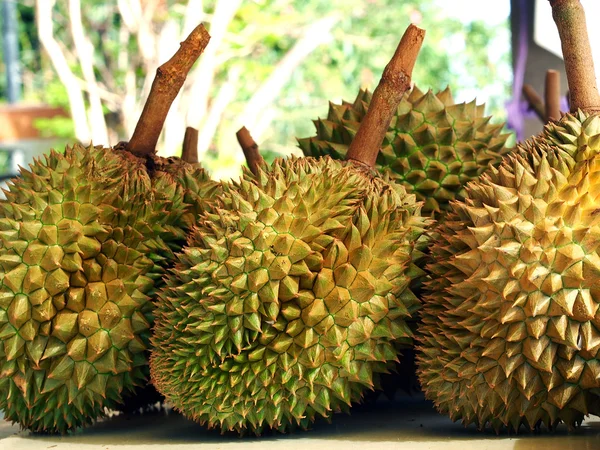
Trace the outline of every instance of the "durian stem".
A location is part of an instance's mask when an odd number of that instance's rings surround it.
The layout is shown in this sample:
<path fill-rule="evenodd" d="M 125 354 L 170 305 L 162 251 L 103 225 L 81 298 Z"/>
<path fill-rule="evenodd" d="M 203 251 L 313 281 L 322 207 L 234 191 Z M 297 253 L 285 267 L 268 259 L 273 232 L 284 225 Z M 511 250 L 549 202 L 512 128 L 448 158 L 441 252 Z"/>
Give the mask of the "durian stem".
<path fill-rule="evenodd" d="M 541 97 L 531 85 L 525 84 L 522 90 L 523 95 L 527 101 L 531 110 L 533 110 L 542 123 L 546 123 L 560 119 L 560 76 L 558 72 L 554 70 L 548 70 L 546 74 L 544 95 L 545 101 Z"/>
<path fill-rule="evenodd" d="M 552 8 L 553 17 L 559 32 L 571 98 L 571 112 L 581 109 L 590 113 L 600 112 L 600 97 L 597 86 L 591 48 L 588 35 L 584 9 L 579 0 L 549 0 Z"/>
<path fill-rule="evenodd" d="M 198 130 L 192 127 L 187 127 L 185 132 L 183 144 L 182 153 L 181 159 L 191 164 L 198 163 Z"/>
<path fill-rule="evenodd" d="M 254 175 L 258 175 L 259 167 L 265 164 L 265 162 L 259 151 L 258 146 L 245 126 L 236 132 L 237 139 L 244 153 L 248 167 Z"/>
<path fill-rule="evenodd" d="M 150 93 L 144 107 L 132 137 L 127 146 L 128 150 L 135 155 L 144 156 L 153 154 L 170 107 L 183 85 L 188 73 L 209 42 L 210 36 L 202 24 L 194 29 L 186 39 L 172 58 L 157 69 L 155 78 L 152 84 Z"/>
<path fill-rule="evenodd" d="M 560 75 L 558 71 L 554 70 L 547 70 L 545 81 L 545 122 L 555 121 L 560 119 L 561 114 L 560 107 Z"/>
<path fill-rule="evenodd" d="M 543 101 L 539 94 L 536 91 L 530 84 L 524 84 L 522 90 L 523 95 L 527 101 L 531 110 L 533 110 L 539 119 L 543 122 L 545 122 L 545 109 Z"/>
<path fill-rule="evenodd" d="M 412 72 L 425 36 L 425 31 L 411 24 L 405 32 L 398 46 L 394 55 L 384 70 L 382 77 L 374 92 L 367 112 L 348 150 L 346 159 L 362 163 L 370 167 L 374 167 L 382 143 L 391 121 L 404 94 L 410 89 Z"/>

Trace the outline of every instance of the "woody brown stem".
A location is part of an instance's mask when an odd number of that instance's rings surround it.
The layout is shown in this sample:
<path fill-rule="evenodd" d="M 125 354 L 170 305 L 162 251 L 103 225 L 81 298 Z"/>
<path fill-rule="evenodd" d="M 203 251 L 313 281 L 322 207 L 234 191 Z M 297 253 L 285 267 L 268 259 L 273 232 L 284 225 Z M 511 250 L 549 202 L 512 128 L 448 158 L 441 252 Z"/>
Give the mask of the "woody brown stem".
<path fill-rule="evenodd" d="M 552 14 L 559 32 L 571 98 L 571 112 L 581 109 L 590 113 L 600 112 L 600 96 L 598 92 L 591 48 L 588 35 L 584 9 L 579 0 L 549 0 L 552 8 Z"/>
<path fill-rule="evenodd" d="M 187 127 L 185 132 L 183 144 L 182 153 L 181 159 L 191 164 L 198 163 L 198 130 L 192 127 Z"/>
<path fill-rule="evenodd" d="M 548 70 L 546 74 L 545 85 L 545 122 L 555 121 L 560 119 L 560 76 L 558 71 L 552 70 Z"/>
<path fill-rule="evenodd" d="M 248 167 L 254 175 L 258 174 L 259 167 L 265 164 L 264 160 L 259 151 L 258 146 L 250 134 L 246 127 L 242 127 L 236 134 L 237 139 L 244 153 Z"/>
<path fill-rule="evenodd" d="M 530 84 L 524 84 L 522 91 L 523 95 L 527 101 L 531 110 L 533 110 L 541 121 L 545 123 L 545 109 L 543 101 L 539 94 L 535 90 Z"/>
<path fill-rule="evenodd" d="M 404 93 L 410 89 L 412 72 L 425 36 L 425 31 L 411 24 L 405 32 L 398 46 L 394 55 L 384 70 L 381 80 L 374 92 L 367 112 L 348 150 L 346 159 L 356 161 L 371 167 L 375 166 L 376 159 L 392 118 L 395 113 Z"/>
<path fill-rule="evenodd" d="M 199 25 L 189 35 L 172 58 L 158 68 L 147 100 L 132 137 L 127 147 L 130 152 L 139 156 L 145 156 L 154 153 L 162 128 L 170 107 L 180 90 L 191 68 L 209 42 L 210 37 L 203 25 Z"/>

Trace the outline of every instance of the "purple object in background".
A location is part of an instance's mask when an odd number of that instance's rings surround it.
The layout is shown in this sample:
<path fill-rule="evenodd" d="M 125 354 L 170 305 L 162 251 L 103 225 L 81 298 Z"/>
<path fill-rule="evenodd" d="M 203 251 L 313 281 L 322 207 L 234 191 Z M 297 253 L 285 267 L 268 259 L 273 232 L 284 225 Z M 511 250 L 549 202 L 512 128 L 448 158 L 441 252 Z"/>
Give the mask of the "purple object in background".
<path fill-rule="evenodd" d="M 517 60 L 514 71 L 513 90 L 512 97 L 510 101 L 506 103 L 507 119 L 507 127 L 515 132 L 518 141 L 524 140 L 524 119 L 529 118 L 536 117 L 536 115 L 530 107 L 527 101 L 521 99 L 524 82 L 528 54 L 529 36 L 527 6 L 527 0 L 519 0 L 519 8 L 521 12 L 519 26 L 518 46 L 517 50 L 518 54 Z M 561 99 L 561 111 L 569 111 L 568 99 L 564 95 Z"/>
<path fill-rule="evenodd" d="M 570 111 L 570 106 L 566 95 L 561 98 L 560 108 L 561 112 L 566 112 Z"/>
<path fill-rule="evenodd" d="M 524 140 L 524 120 L 526 115 L 534 113 L 529 110 L 527 102 L 521 100 L 521 94 L 524 82 L 528 51 L 528 21 L 526 0 L 520 0 L 519 4 L 519 8 L 521 12 L 519 26 L 518 49 L 517 47 L 518 56 L 514 71 L 513 90 L 512 99 L 506 104 L 507 118 L 507 127 L 515 132 L 518 141 Z"/>

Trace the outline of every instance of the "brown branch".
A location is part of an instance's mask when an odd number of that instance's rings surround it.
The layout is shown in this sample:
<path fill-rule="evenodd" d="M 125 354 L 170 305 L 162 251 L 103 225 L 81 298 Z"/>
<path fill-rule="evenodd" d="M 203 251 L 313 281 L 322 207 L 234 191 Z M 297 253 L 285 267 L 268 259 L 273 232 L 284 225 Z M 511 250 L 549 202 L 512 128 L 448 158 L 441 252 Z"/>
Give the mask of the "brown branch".
<path fill-rule="evenodd" d="M 258 146 L 250 134 L 246 127 L 243 127 L 237 131 L 236 136 L 245 156 L 247 164 L 254 176 L 258 174 L 259 167 L 265 164 L 265 162 L 259 151 Z"/>
<path fill-rule="evenodd" d="M 600 97 L 597 86 L 591 48 L 588 35 L 584 9 L 579 0 L 549 0 L 552 8 L 552 14 L 559 32 L 569 87 L 571 94 L 571 111 L 581 109 L 590 113 L 600 112 Z"/>
<path fill-rule="evenodd" d="M 554 70 L 549 70 L 546 72 L 545 85 L 545 122 L 555 121 L 559 120 L 561 116 L 560 105 L 560 75 L 558 71 Z"/>
<path fill-rule="evenodd" d="M 412 71 L 425 36 L 425 31 L 411 24 L 403 35 L 394 55 L 384 70 L 382 77 L 374 93 L 366 115 L 362 121 L 356 135 L 349 148 L 346 159 L 354 160 L 374 168 L 378 153 L 392 118 L 404 93 L 410 88 Z"/>
<path fill-rule="evenodd" d="M 198 130 L 192 127 L 187 127 L 185 132 L 182 153 L 181 159 L 189 163 L 193 164 L 198 163 Z"/>
<path fill-rule="evenodd" d="M 135 154 L 143 156 L 153 153 L 170 107 L 182 86 L 191 68 L 210 40 L 210 36 L 203 25 L 198 25 L 186 39 L 172 58 L 157 69 L 150 93 L 144 107 L 140 118 L 128 146 L 128 150 Z"/>
<path fill-rule="evenodd" d="M 525 84 L 522 90 L 523 95 L 527 101 L 531 110 L 533 110 L 541 121 L 545 123 L 545 108 L 544 103 L 541 97 L 531 85 Z"/>

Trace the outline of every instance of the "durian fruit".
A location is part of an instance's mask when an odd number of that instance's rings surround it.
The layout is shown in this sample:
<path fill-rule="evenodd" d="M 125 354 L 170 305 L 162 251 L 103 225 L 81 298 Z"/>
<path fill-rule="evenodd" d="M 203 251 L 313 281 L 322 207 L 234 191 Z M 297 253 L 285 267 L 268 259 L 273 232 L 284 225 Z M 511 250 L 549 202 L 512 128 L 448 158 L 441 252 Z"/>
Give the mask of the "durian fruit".
<path fill-rule="evenodd" d="M 155 157 L 153 146 L 147 154 L 135 154 L 128 148 L 81 147 L 77 145 L 60 154 L 53 151 L 42 161 L 36 161 L 9 185 L 6 201 L 0 203 L 0 407 L 6 418 L 34 432 L 63 433 L 101 417 L 107 408 L 114 409 L 138 386 L 146 386 L 149 374 L 147 349 L 153 315 L 150 298 L 163 281 L 164 271 L 174 263 L 174 253 L 184 244 L 186 231 L 192 226 L 195 214 L 210 204 L 200 198 L 211 194 L 215 185 L 199 167 Z M 144 109 L 141 121 L 158 136 L 152 121 L 158 118 L 150 106 Z M 188 46 L 201 39 L 208 40 L 206 32 L 200 25 L 181 46 Z M 152 120 L 142 120 L 149 113 Z"/>
<path fill-rule="evenodd" d="M 173 247 L 181 244 L 191 212 L 183 200 L 185 196 L 182 184 L 165 172 L 155 172 L 155 179 L 151 178 L 144 161 L 127 153 L 99 147 L 84 148 L 77 145 L 66 150 L 64 155 L 53 152 L 42 161 L 37 161 L 10 185 L 0 212 L 0 263 L 1 269 L 0 302 L 0 407 L 8 418 L 33 431 L 64 432 L 71 428 L 89 423 L 103 414 L 104 407 L 118 408 L 122 396 L 148 380 L 147 356 L 149 329 L 153 319 L 150 296 L 161 283 L 165 271 L 173 262 Z M 216 183 L 205 180 L 193 195 L 209 191 Z M 203 179 L 199 167 L 180 171 L 185 182 L 185 172 L 200 174 L 198 181 Z M 202 208 L 203 202 L 195 197 L 197 208 Z"/>
<path fill-rule="evenodd" d="M 439 239 L 431 245 L 433 262 L 427 266 L 433 280 L 427 283 L 420 332 L 419 378 L 427 397 L 434 401 L 440 411 L 466 424 L 475 423 L 480 428 L 490 425 L 497 430 L 503 427 L 516 431 L 522 425 L 532 429 L 542 424 L 551 429 L 562 421 L 571 427 L 580 423 L 586 414 L 600 414 L 600 219 L 597 214 L 600 197 L 600 117 L 579 112 L 547 126 L 541 135 L 520 146 L 516 155 L 507 157 L 503 163 L 467 187 L 467 201 L 453 204 L 445 222 L 438 227 Z"/>
<path fill-rule="evenodd" d="M 15 179 L 6 194 L 8 200 L 0 205 L 0 260 L 1 272 L 0 295 L 0 406 L 6 418 L 34 431 L 64 432 L 70 428 L 89 423 L 118 401 L 123 390 L 143 381 L 142 367 L 146 364 L 144 353 L 148 343 L 150 325 L 147 316 L 152 306 L 147 295 L 153 287 L 153 280 L 145 275 L 153 269 L 153 261 L 137 250 L 144 237 L 132 227 L 126 211 L 140 203 L 138 184 L 143 177 L 127 160 L 107 149 L 75 147 L 66 149 L 64 156 L 52 151 L 44 162 L 35 161 L 30 171 L 22 170 L 20 179 Z"/>
<path fill-rule="evenodd" d="M 420 205 L 405 189 L 380 177 L 372 168 L 390 118 L 401 96 L 410 87 L 410 74 L 425 32 L 412 25 L 406 32 L 374 95 L 375 106 L 366 118 L 348 157 L 354 161 L 336 161 L 328 157 L 276 160 L 270 168 L 262 164 L 250 165 L 256 174 L 246 171 L 240 181 L 224 187 L 213 209 L 201 215 L 174 269 L 169 273 L 156 305 L 156 322 L 152 338 L 151 377 L 158 390 L 186 417 L 221 431 L 253 432 L 259 434 L 264 428 L 285 431 L 296 427 L 307 428 L 316 417 L 328 417 L 360 400 L 365 390 L 373 388 L 379 375 L 398 359 L 397 343 L 412 344 L 412 332 L 405 322 L 420 306 L 410 287 L 411 281 L 425 274 L 417 265 L 426 241 L 423 233 L 432 221 L 421 216 Z"/>
<path fill-rule="evenodd" d="M 478 105 L 474 102 L 455 104 L 449 87 L 437 94 L 430 90 L 424 93 L 415 86 L 411 91 L 405 94 L 391 123 L 377 159 L 378 169 L 389 174 L 396 182 L 402 184 L 409 193 L 414 193 L 419 201 L 424 201 L 424 213 L 433 213 L 438 219 L 441 212 L 447 210 L 449 201 L 464 198 L 464 187 L 466 183 L 476 178 L 487 169 L 488 165 L 497 166 L 509 149 L 504 146 L 509 135 L 501 133 L 503 124 L 490 124 L 491 117 L 484 117 L 484 105 Z M 327 119 L 315 120 L 316 136 L 299 140 L 299 145 L 305 155 L 310 156 L 329 155 L 336 159 L 343 159 L 371 102 L 372 94 L 366 90 L 360 90 L 353 103 L 343 101 L 341 105 L 330 103 Z"/>
<path fill-rule="evenodd" d="M 200 164 L 190 164 L 176 157 L 162 158 L 154 155 L 151 159 L 153 170 L 151 174 L 151 188 L 147 190 L 145 204 L 153 205 L 146 215 L 139 218 L 133 227 L 145 236 L 140 251 L 147 255 L 156 266 L 146 275 L 153 279 L 155 290 L 162 286 L 165 271 L 173 266 L 176 260 L 175 254 L 185 245 L 186 237 L 200 214 L 212 207 L 213 200 L 219 192 L 220 184 L 213 181 Z M 146 385 L 136 386 L 132 389 L 123 393 L 123 401 L 114 407 L 119 411 L 129 414 L 133 414 L 154 409 L 156 404 L 164 404 L 164 398 L 154 387 L 150 381 L 149 368 L 146 364 L 143 368 Z M 154 318 L 150 313 L 148 319 L 152 325 Z M 146 351 L 147 361 L 150 355 L 150 347 Z M 125 150 L 122 144 L 116 150 Z"/>
<path fill-rule="evenodd" d="M 438 227 L 438 238 L 431 244 L 433 261 L 427 268 L 431 276 L 423 306 L 418 361 L 420 381 L 427 397 L 434 401 L 438 410 L 466 424 L 518 431 L 521 425 L 533 429 L 543 425 L 551 429 L 563 421 L 570 429 L 577 426 L 587 414 L 600 414 L 600 293 L 598 289 L 600 272 L 600 225 L 598 213 L 600 202 L 600 104 L 583 8 L 578 0 L 550 1 L 562 42 L 571 100 L 571 113 L 546 125 L 542 134 L 518 146 L 515 154 L 505 158 L 502 164 L 468 185 L 466 201 L 453 203 L 446 221 Z"/>
<path fill-rule="evenodd" d="M 176 259 L 175 253 L 179 252 L 185 244 L 187 235 L 196 222 L 196 218 L 202 213 L 212 208 L 212 204 L 220 189 L 220 184 L 210 179 L 209 173 L 198 164 L 190 164 L 176 157 L 164 158 L 152 155 L 147 158 L 132 158 L 123 147 L 122 143 L 114 148 L 122 155 L 135 160 L 139 171 L 145 172 L 145 176 L 148 177 L 149 183 L 145 188 L 143 203 L 143 211 L 133 211 L 136 217 L 135 228 L 145 236 L 142 251 L 147 254 L 157 266 L 153 273 L 153 279 L 157 282 L 161 283 L 165 269 L 170 268 Z M 152 171 L 147 169 L 149 159 L 151 163 Z"/>
<path fill-rule="evenodd" d="M 268 171 L 260 170 L 257 178 L 246 172 L 242 180 L 224 191 L 214 213 L 202 216 L 157 302 L 151 369 L 154 385 L 183 415 L 212 427 L 242 432 L 246 428 L 259 434 L 264 427 L 285 430 L 293 426 L 307 427 L 317 415 L 327 417 L 359 400 L 364 390 L 372 388 L 378 373 L 387 371 L 387 363 L 398 358 L 394 342 L 412 343 L 412 333 L 405 321 L 418 309 L 419 302 L 409 288 L 411 280 L 424 274 L 415 264 L 422 254 L 416 246 L 429 222 L 421 216 L 413 195 L 408 195 L 403 188 L 329 158 L 277 160 Z"/>

